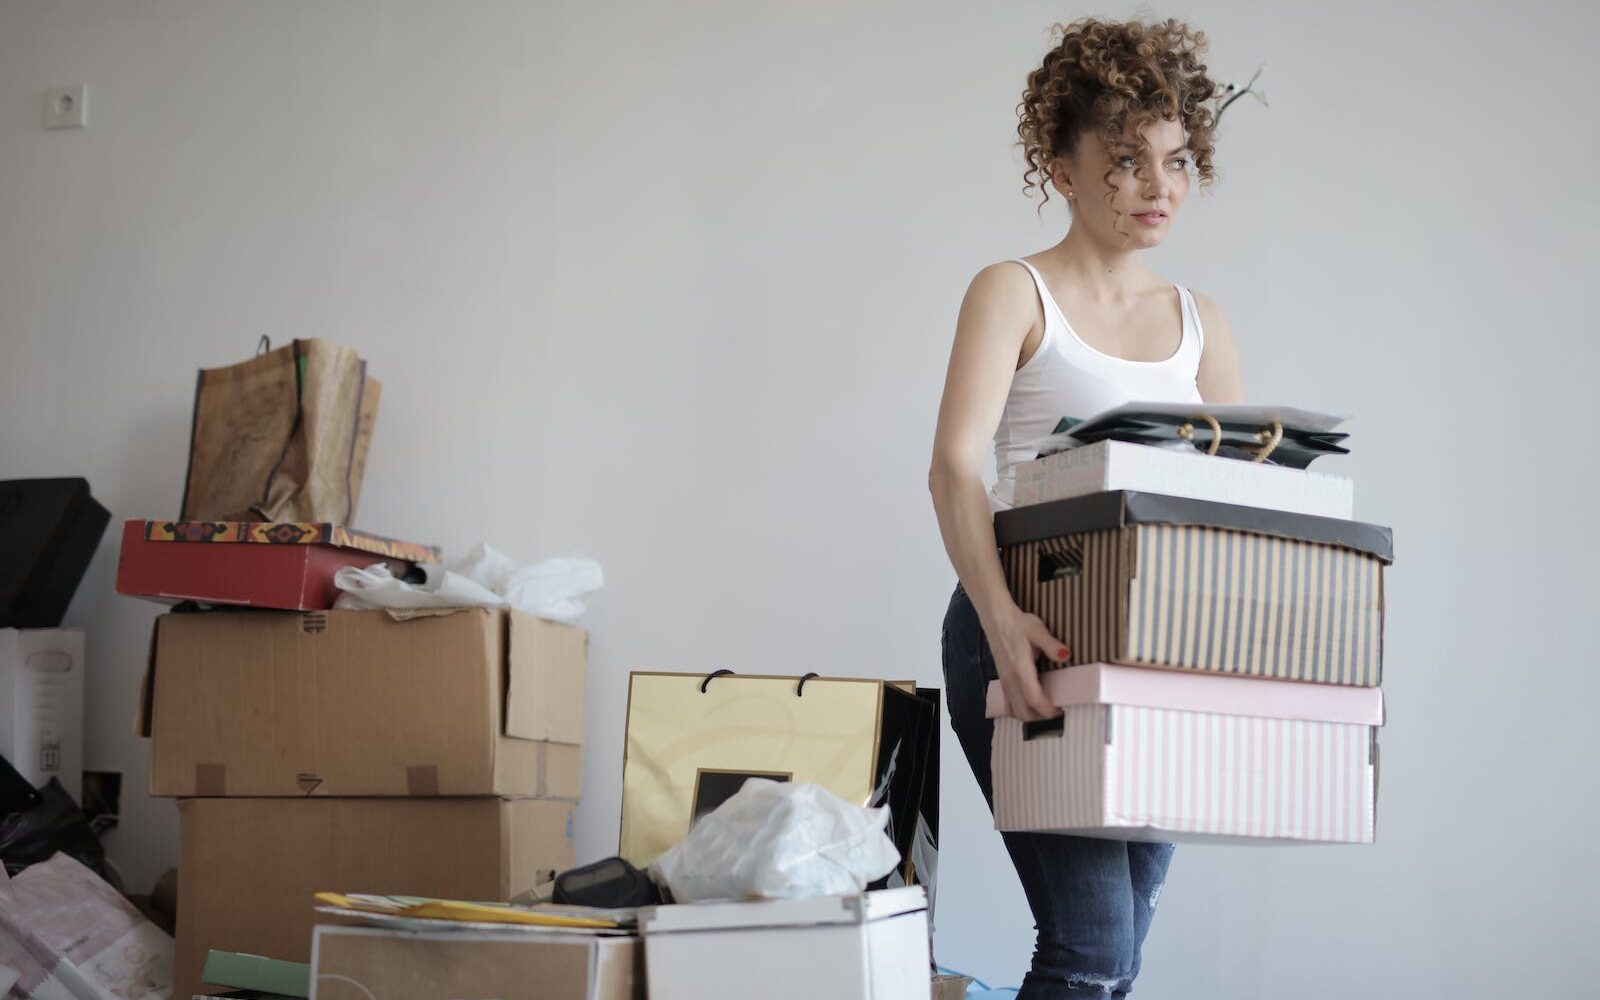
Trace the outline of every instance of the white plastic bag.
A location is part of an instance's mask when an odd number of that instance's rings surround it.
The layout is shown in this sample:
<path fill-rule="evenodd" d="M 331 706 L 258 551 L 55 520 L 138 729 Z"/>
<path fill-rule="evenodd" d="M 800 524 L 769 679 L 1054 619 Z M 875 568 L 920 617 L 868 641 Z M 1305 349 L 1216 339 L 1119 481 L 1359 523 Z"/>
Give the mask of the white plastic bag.
<path fill-rule="evenodd" d="M 855 806 L 817 784 L 780 782 L 752 777 L 729 799 L 699 821 L 685 838 L 650 865 L 655 880 L 668 886 L 677 902 L 693 902 L 707 899 L 796 898 L 860 893 L 867 884 L 891 871 L 900 860 L 899 852 L 885 832 L 890 810 Z"/>
<path fill-rule="evenodd" d="M 425 609 L 467 607 L 509 607 L 547 619 L 572 624 L 585 612 L 585 605 L 577 598 L 604 585 L 600 565 L 592 560 L 577 558 L 552 558 L 530 566 L 518 567 L 510 558 L 482 542 L 451 566 L 424 563 L 417 566 L 426 579 L 419 585 L 397 579 L 381 562 L 365 568 L 343 567 L 335 573 L 335 583 L 343 592 L 334 605 L 338 608 Z"/>

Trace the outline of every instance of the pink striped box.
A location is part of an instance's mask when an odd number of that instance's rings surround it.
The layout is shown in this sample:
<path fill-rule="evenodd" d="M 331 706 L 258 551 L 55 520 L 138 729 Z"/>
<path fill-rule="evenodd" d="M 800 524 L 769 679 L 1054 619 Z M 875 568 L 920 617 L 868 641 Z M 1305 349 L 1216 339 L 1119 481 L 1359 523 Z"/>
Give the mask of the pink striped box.
<path fill-rule="evenodd" d="M 1012 717 L 998 681 L 989 685 L 987 714 L 995 720 L 992 759 L 995 825 L 1001 830 L 1061 833 L 1129 840 L 1260 843 L 1265 842 L 1371 843 L 1374 839 L 1378 757 L 1377 732 L 1385 717 L 1382 695 L 1378 688 L 1341 687 L 1091 663 L 1048 672 L 1040 678 L 1051 701 L 1064 709 L 1061 719 L 1029 724 Z"/>

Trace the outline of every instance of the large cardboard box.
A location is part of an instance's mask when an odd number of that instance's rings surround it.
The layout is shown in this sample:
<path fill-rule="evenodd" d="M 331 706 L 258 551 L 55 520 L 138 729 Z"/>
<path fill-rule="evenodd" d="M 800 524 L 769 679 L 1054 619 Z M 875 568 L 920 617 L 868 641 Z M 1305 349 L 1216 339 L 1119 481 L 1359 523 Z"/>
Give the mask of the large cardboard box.
<path fill-rule="evenodd" d="M 582 630 L 515 612 L 469 609 L 400 621 L 374 610 L 311 613 L 215 612 L 166 615 L 157 620 L 140 729 L 151 737 L 150 794 L 160 796 L 371 796 L 486 795 L 579 797 L 586 635 Z"/>
<path fill-rule="evenodd" d="M 1012 717 L 998 681 L 989 685 L 987 714 L 995 720 L 992 761 L 996 829 L 1107 837 L 1121 840 L 1370 843 L 1374 839 L 1377 778 L 1377 730 L 1384 720 L 1380 689 L 1218 676 L 1107 665 L 1089 665 L 1048 672 L 1042 679 L 1047 698 L 1065 710 L 1057 719 L 1027 723 Z"/>
<path fill-rule="evenodd" d="M 55 777 L 75 801 L 82 802 L 85 636 L 80 629 L 0 629 L 0 752 L 31 785 L 39 788 Z"/>
<path fill-rule="evenodd" d="M 573 803 L 558 800 L 474 798 L 398 799 L 288 799 L 198 798 L 180 800 L 180 860 L 175 998 L 198 993 L 205 956 L 210 949 L 257 954 L 290 961 L 309 962 L 314 921 L 313 894 L 322 890 L 505 901 L 574 866 Z"/>
<path fill-rule="evenodd" d="M 760 997 L 765 1000 L 928 1000 L 931 994 L 926 899 L 921 886 L 906 886 L 851 896 L 674 905 L 646 908 L 640 914 L 651 1000 L 703 1000 L 708 997 Z"/>
<path fill-rule="evenodd" d="M 315 929 L 311 1000 L 438 1000 L 442 998 L 537 997 L 541 1000 L 644 1000 L 647 994 L 642 951 L 638 937 L 519 931 L 456 931 L 434 932 L 320 925 Z"/>
<path fill-rule="evenodd" d="M 1009 586 L 1021 609 L 1035 614 L 1071 648 L 1069 661 L 1045 669 L 1099 661 L 1360 686 L 1377 686 L 1382 675 L 1383 567 L 1392 561 L 1392 538 L 1388 528 L 1364 523 L 1121 490 L 998 512 L 994 525 Z"/>
<path fill-rule="evenodd" d="M 1320 472 L 1204 455 L 1186 444 L 1179 450 L 1121 441 L 1101 441 L 1022 463 L 1015 467 L 1011 501 L 1017 507 L 1107 491 L 1130 490 L 1335 518 L 1353 518 L 1353 482 L 1350 478 Z"/>
<path fill-rule="evenodd" d="M 818 784 L 850 802 L 890 808 L 890 835 L 906 861 L 900 877 L 912 879 L 912 849 L 919 817 L 936 822 L 922 803 L 936 719 L 936 697 L 920 695 L 914 685 L 859 678 L 739 675 L 724 671 L 713 675 L 635 672 L 630 678 L 621 809 L 620 855 L 641 868 L 684 837 L 695 820 L 728 799 L 750 776 Z"/>
<path fill-rule="evenodd" d="M 435 547 L 387 538 L 335 524 L 315 522 L 134 521 L 124 523 L 116 586 L 117 592 L 171 604 L 185 601 L 289 610 L 325 610 L 331 608 L 341 592 L 334 583 L 335 572 L 346 566 L 365 567 L 384 562 L 397 577 L 405 574 L 416 562 L 439 562 L 441 552 Z"/>

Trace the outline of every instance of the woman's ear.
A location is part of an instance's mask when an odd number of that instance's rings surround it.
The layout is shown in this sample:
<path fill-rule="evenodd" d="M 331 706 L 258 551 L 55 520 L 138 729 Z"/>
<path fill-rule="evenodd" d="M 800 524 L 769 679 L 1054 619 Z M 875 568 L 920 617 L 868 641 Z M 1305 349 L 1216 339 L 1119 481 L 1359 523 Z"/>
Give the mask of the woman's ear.
<path fill-rule="evenodd" d="M 1050 174 L 1053 184 L 1059 193 L 1070 200 L 1074 197 L 1074 192 L 1072 164 L 1070 158 L 1064 155 L 1058 155 L 1050 161 Z"/>

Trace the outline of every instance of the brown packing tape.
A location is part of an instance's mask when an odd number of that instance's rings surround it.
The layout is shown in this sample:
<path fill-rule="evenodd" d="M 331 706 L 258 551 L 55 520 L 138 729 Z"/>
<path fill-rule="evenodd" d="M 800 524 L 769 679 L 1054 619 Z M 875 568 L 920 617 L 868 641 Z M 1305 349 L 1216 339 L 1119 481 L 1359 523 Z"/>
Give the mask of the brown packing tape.
<path fill-rule="evenodd" d="M 201 763 L 195 765 L 194 774 L 195 796 L 203 798 L 226 797 L 226 769 L 224 765 L 213 763 Z"/>
<path fill-rule="evenodd" d="M 435 797 L 439 795 L 440 784 L 438 768 L 436 765 L 406 767 L 407 795 L 411 797 Z"/>

